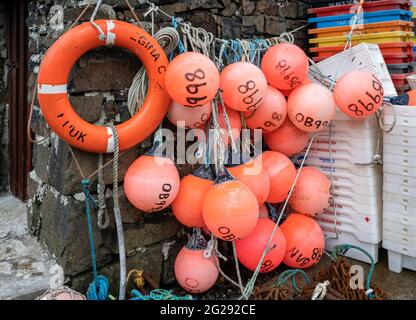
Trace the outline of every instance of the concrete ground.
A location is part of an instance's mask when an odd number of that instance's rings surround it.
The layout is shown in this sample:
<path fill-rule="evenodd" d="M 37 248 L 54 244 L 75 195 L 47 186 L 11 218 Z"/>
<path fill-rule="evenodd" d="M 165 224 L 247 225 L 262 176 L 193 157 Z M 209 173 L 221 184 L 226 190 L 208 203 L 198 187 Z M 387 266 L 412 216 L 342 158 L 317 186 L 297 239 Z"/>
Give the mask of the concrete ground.
<path fill-rule="evenodd" d="M 45 247 L 34 237 L 28 234 L 26 215 L 26 204 L 10 195 L 4 195 L 0 197 L 0 300 L 9 299 L 33 299 L 46 290 L 51 286 L 56 286 L 63 283 L 63 270 L 48 253 Z"/>

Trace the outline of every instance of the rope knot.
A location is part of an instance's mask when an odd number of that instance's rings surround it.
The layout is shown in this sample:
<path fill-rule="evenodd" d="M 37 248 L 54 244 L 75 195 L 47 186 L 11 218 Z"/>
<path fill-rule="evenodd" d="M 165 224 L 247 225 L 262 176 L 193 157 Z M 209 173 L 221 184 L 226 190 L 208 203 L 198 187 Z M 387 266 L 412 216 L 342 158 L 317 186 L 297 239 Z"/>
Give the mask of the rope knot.
<path fill-rule="evenodd" d="M 90 284 L 87 291 L 87 296 L 88 300 L 96 300 L 100 301 L 107 300 L 109 293 L 109 282 L 107 278 L 104 276 L 100 275 L 94 279 Z"/>

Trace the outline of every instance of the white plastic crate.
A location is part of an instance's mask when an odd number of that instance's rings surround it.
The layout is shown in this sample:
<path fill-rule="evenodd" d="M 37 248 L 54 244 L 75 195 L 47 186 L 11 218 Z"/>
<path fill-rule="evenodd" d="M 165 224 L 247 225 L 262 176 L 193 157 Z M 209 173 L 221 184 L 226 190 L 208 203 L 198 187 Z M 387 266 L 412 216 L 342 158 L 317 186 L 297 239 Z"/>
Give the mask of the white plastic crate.
<path fill-rule="evenodd" d="M 386 181 L 383 185 L 383 190 L 384 192 L 395 193 L 403 195 L 411 196 L 415 197 L 416 193 L 416 185 L 411 186 L 407 185 L 391 183 Z"/>
<path fill-rule="evenodd" d="M 346 151 L 357 154 L 361 153 L 368 155 L 374 155 L 376 149 L 377 141 L 375 137 L 366 138 L 362 137 L 360 138 L 346 137 L 348 136 L 342 137 L 336 135 L 332 135 L 330 141 L 328 136 L 320 136 L 316 137 L 311 147 L 314 148 L 323 148 L 323 151 L 329 153 L 329 144 L 331 141 L 331 149 L 333 153 L 338 151 Z"/>
<path fill-rule="evenodd" d="M 388 250 L 394 251 L 394 252 L 406 255 L 410 257 L 416 257 L 416 246 L 410 246 L 394 242 L 387 240 L 383 240 L 382 247 Z"/>
<path fill-rule="evenodd" d="M 316 64 L 316 66 L 323 75 L 333 80 L 338 80 L 344 73 L 356 70 L 366 70 L 377 76 L 378 79 L 382 82 L 385 96 L 397 96 L 397 92 L 393 83 L 381 52 L 378 46 L 379 45 L 362 43 L 362 44 L 352 47 L 349 51 L 339 53 L 324 60 Z M 309 78 L 316 83 L 321 83 L 318 76 L 316 76 L 315 67 L 311 65 L 309 73 Z"/>
<path fill-rule="evenodd" d="M 397 139 L 398 144 L 392 144 L 384 142 L 383 146 L 383 150 L 384 154 L 398 155 L 401 156 L 405 157 L 416 158 L 416 144 L 411 145 L 409 140 L 405 140 L 409 138 L 404 138 L 406 139 Z M 407 144 L 408 145 L 404 145 L 402 144 Z"/>
<path fill-rule="evenodd" d="M 337 230 L 339 230 L 352 233 L 356 236 L 358 240 L 371 243 L 377 243 L 381 241 L 381 223 L 376 224 L 370 223 L 360 223 L 355 220 L 356 216 L 352 215 L 354 219 L 345 215 L 337 213 L 336 221 L 337 225 Z M 334 216 L 330 214 L 319 214 L 319 225 L 332 225 L 334 228 Z"/>
<path fill-rule="evenodd" d="M 373 172 L 373 175 L 366 176 L 356 175 L 352 174 L 348 169 L 336 168 L 336 171 L 332 173 L 333 180 L 339 185 L 346 184 L 347 186 L 351 184 L 358 186 L 366 186 L 364 187 L 376 186 L 380 187 L 382 184 L 382 178 L 381 171 L 379 170 Z M 321 167 L 320 170 L 329 177 L 331 172 L 331 168 Z"/>
<path fill-rule="evenodd" d="M 383 230 L 395 232 L 399 233 L 403 236 L 412 235 L 416 235 L 416 226 L 409 224 L 404 224 L 400 222 L 396 221 L 391 221 L 385 218 L 383 220 Z"/>
<path fill-rule="evenodd" d="M 387 240 L 395 243 L 405 245 L 411 247 L 415 247 L 416 245 L 416 235 L 411 235 L 403 234 L 393 231 L 388 230 L 383 228 L 383 240 Z"/>
<path fill-rule="evenodd" d="M 388 250 L 388 256 L 389 270 L 394 271 L 392 272 L 400 273 L 402 270 L 404 268 L 416 271 L 416 257 L 411 257 L 394 251 Z"/>
<path fill-rule="evenodd" d="M 389 164 L 399 165 L 404 168 L 413 168 L 411 169 L 415 171 L 416 165 L 416 157 L 405 156 L 401 155 L 385 153 L 383 155 L 383 162 L 387 165 L 385 166 L 389 166 Z"/>
<path fill-rule="evenodd" d="M 388 127 L 394 123 L 394 119 L 396 118 L 396 122 L 395 125 L 401 127 L 407 128 L 416 127 L 416 108 L 414 107 L 394 105 L 395 106 L 384 108 L 384 112 L 383 123 Z M 394 128 L 390 134 L 397 135 Z M 414 130 L 408 130 L 411 131 L 415 134 Z"/>
<path fill-rule="evenodd" d="M 407 224 L 411 225 L 416 226 L 416 214 L 412 215 L 408 215 L 396 213 L 392 213 L 388 211 L 384 210 L 383 211 L 383 220 L 392 221 L 400 223 L 404 225 L 408 225 Z"/>
<path fill-rule="evenodd" d="M 392 174 L 385 172 L 383 178 L 384 183 L 388 183 L 399 184 L 405 186 L 416 186 L 416 178 L 412 177 L 405 176 Z"/>
<path fill-rule="evenodd" d="M 411 168 L 406 166 L 404 166 L 401 164 L 397 164 L 384 162 L 383 167 L 383 169 L 384 173 L 385 173 L 402 176 L 403 177 L 416 178 L 416 172 L 415 168 Z"/>
<path fill-rule="evenodd" d="M 369 253 L 373 258 L 376 263 L 378 260 L 378 251 L 381 243 L 369 243 L 358 240 L 353 234 L 346 232 L 338 232 L 338 239 L 333 239 L 337 236 L 334 231 L 324 230 L 325 237 L 325 241 L 326 249 L 331 251 L 336 246 L 342 244 L 349 244 L 357 246 L 363 249 Z M 351 249 L 345 255 L 349 257 L 363 262 L 370 263 L 370 259 L 363 253 L 357 250 Z"/>
<path fill-rule="evenodd" d="M 413 195 L 409 195 L 401 193 L 395 193 L 383 191 L 383 201 L 391 202 L 401 204 L 407 206 L 416 207 L 416 197 Z"/>
<path fill-rule="evenodd" d="M 399 203 L 390 202 L 384 199 L 383 204 L 383 211 L 385 212 L 397 214 L 402 216 L 413 217 L 411 216 L 416 217 L 416 206 L 410 206 L 405 204 Z"/>
<path fill-rule="evenodd" d="M 381 173 L 381 166 L 373 164 L 369 165 L 357 165 L 359 162 L 353 159 L 340 159 L 330 158 L 328 154 L 324 156 L 316 157 L 310 154 L 305 161 L 306 165 L 314 166 L 320 169 L 325 172 L 336 172 L 340 170 L 348 171 L 350 174 L 363 177 L 368 177 L 377 175 Z M 296 164 L 300 165 L 304 156 L 305 155 L 299 154 L 291 158 Z M 330 167 L 332 162 L 332 168 Z"/>
<path fill-rule="evenodd" d="M 383 142 L 385 147 L 387 144 L 387 148 L 389 148 L 389 145 L 405 147 L 409 147 L 416 146 L 416 129 L 411 131 L 414 132 L 415 137 L 402 135 L 385 134 L 384 136 L 384 140 Z M 386 149 L 386 147 L 383 148 Z"/>
<path fill-rule="evenodd" d="M 355 149 L 351 149 L 350 151 L 346 150 L 336 149 L 332 149 L 331 156 L 334 161 L 343 161 L 348 160 L 354 163 L 368 163 L 372 161 L 374 156 L 373 152 L 366 152 Z M 324 145 L 324 147 L 319 147 L 321 145 L 317 144 L 312 146 L 309 152 L 308 157 L 322 158 L 326 159 L 328 156 L 327 145 Z"/>

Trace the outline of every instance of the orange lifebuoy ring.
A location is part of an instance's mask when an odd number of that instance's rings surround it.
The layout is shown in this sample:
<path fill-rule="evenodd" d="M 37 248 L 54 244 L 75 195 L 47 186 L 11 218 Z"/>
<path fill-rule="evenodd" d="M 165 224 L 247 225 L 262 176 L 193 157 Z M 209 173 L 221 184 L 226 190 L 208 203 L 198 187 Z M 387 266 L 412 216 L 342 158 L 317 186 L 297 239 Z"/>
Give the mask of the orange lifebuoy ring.
<path fill-rule="evenodd" d="M 38 98 L 41 110 L 48 124 L 57 135 L 73 146 L 89 152 L 100 153 L 110 153 L 114 151 L 114 141 L 111 128 L 91 124 L 79 117 L 70 104 L 67 92 L 67 83 L 70 72 L 73 66 L 82 55 L 95 48 L 106 45 L 113 45 L 127 49 L 139 58 L 145 66 L 149 82 L 149 87 L 144 105 L 132 118 L 116 127 L 119 141 L 119 149 L 124 150 L 132 147 L 147 138 L 157 127 L 163 119 L 168 109 L 171 100 L 164 88 L 164 79 L 168 61 L 165 53 L 156 40 L 141 28 L 125 22 L 114 20 L 97 20 L 96 22 L 106 35 L 105 40 L 100 40 L 98 30 L 90 23 L 85 23 L 72 29 L 59 38 L 57 42 L 50 48 L 44 58 L 40 68 L 38 79 Z"/>

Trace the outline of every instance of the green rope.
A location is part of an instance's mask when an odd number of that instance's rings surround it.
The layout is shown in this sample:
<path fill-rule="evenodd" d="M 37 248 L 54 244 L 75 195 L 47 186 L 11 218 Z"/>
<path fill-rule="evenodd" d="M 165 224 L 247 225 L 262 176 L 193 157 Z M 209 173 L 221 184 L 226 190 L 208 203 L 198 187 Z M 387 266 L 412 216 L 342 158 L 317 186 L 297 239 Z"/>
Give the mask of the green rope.
<path fill-rule="evenodd" d="M 369 259 L 371 263 L 370 270 L 369 270 L 365 285 L 366 292 L 368 292 L 372 290 L 371 285 L 371 279 L 372 279 L 375 268 L 375 263 L 374 259 L 368 252 L 361 248 L 357 246 L 348 244 L 342 244 L 334 247 L 331 255 L 331 259 L 335 261 L 339 255 L 345 256 L 346 253 L 351 249 L 355 249 L 365 254 Z M 370 299 L 375 298 L 374 294 L 370 292 L 370 293 L 367 294 Z"/>
<path fill-rule="evenodd" d="M 173 294 L 171 290 L 157 289 L 150 291 L 149 295 L 144 295 L 137 290 L 132 290 L 131 292 L 132 298 L 129 300 L 196 300 L 191 295 L 181 296 L 177 296 Z"/>
<path fill-rule="evenodd" d="M 296 274 L 301 274 L 304 278 L 307 284 L 309 284 L 310 280 L 306 273 L 303 270 L 299 269 L 288 269 L 281 273 L 278 277 L 275 282 L 275 286 L 280 287 L 286 284 L 289 279 L 291 279 L 293 288 L 295 288 L 298 292 L 302 292 L 301 291 L 297 285 L 296 278 Z"/>

